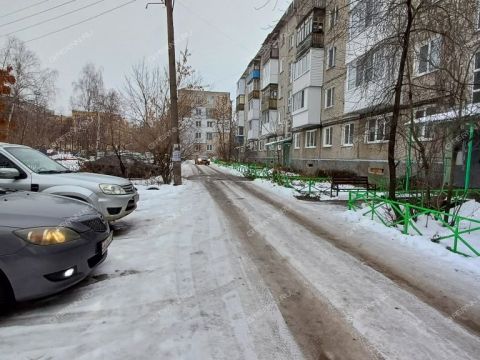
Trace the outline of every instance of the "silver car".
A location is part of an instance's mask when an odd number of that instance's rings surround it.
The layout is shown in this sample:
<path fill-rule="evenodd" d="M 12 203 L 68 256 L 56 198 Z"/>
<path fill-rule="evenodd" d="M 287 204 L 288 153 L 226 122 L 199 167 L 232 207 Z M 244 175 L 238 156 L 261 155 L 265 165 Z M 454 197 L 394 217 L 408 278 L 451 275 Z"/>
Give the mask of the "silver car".
<path fill-rule="evenodd" d="M 106 220 L 113 221 L 120 219 L 131 213 L 136 209 L 139 196 L 133 184 L 128 179 L 98 174 L 73 172 L 69 170 L 40 152 L 29 147 L 4 143 L 0 143 L 0 187 L 8 189 L 41 192 L 68 197 L 86 202 L 92 205 L 102 213 Z"/>
<path fill-rule="evenodd" d="M 77 283 L 89 275 L 107 256 L 107 250 L 113 238 L 108 223 L 98 211 L 84 202 L 63 197 L 27 192 L 10 192 L 0 189 L 0 303 L 7 304 L 13 300 L 22 301 L 47 296 L 63 290 Z M 0 310 L 4 308 L 0 305 Z"/>

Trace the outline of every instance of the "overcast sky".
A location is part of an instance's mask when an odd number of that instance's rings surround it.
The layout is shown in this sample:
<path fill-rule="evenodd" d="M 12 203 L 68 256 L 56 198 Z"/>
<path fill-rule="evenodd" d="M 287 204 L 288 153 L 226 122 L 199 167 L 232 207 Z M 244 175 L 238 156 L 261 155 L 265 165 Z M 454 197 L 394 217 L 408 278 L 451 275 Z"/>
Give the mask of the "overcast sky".
<path fill-rule="evenodd" d="M 163 6 L 157 5 L 145 9 L 146 0 L 137 0 L 125 6 L 87 22 L 37 40 L 32 40 L 107 11 L 130 1 L 123 0 L 0 0 L 0 35 L 4 43 L 6 35 L 11 34 L 27 42 L 28 47 L 36 52 L 44 66 L 58 70 L 57 95 L 54 110 L 66 114 L 70 113 L 70 98 L 73 82 L 77 79 L 84 64 L 91 62 L 103 68 L 105 87 L 110 88 L 122 88 L 124 76 L 132 66 L 144 58 L 153 59 L 163 65 L 167 63 L 166 13 Z M 199 73 L 210 90 L 231 92 L 234 98 L 235 83 L 273 25 L 280 18 L 290 0 L 175 0 L 175 18 L 177 51 L 188 43 L 191 54 L 191 64 Z M 22 31 L 18 31 L 41 22 L 45 23 Z M 59 17 L 68 12 L 72 14 Z M 46 21 L 56 17 L 60 18 L 50 21 Z"/>

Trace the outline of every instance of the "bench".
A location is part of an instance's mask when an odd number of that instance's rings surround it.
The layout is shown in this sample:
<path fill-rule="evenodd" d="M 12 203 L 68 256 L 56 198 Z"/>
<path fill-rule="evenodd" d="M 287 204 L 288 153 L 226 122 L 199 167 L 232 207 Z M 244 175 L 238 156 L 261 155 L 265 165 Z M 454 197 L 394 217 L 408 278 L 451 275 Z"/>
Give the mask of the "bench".
<path fill-rule="evenodd" d="M 340 185 L 350 185 L 356 188 L 364 188 L 368 190 L 376 190 L 376 184 L 370 184 L 367 176 L 333 176 L 332 179 L 330 196 L 333 197 L 333 191 L 336 191 L 338 198 L 339 191 L 346 190 L 351 190 L 349 189 L 344 189 L 340 188 Z"/>

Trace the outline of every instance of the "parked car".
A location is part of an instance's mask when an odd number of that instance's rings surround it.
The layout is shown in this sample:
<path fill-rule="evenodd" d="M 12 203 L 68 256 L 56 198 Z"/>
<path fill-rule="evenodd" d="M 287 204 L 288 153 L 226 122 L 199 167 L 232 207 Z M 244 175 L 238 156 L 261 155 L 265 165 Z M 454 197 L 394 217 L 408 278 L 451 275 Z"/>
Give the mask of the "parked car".
<path fill-rule="evenodd" d="M 89 203 L 99 210 L 108 221 L 113 221 L 124 217 L 136 209 L 139 196 L 133 184 L 127 179 L 99 174 L 76 172 L 69 170 L 40 152 L 25 146 L 0 143 L 0 187 L 8 189 L 38 192 L 64 196 Z"/>
<path fill-rule="evenodd" d="M 113 239 L 109 224 L 95 208 L 83 202 L 58 196 L 20 191 L 11 192 L 0 189 L 0 305 L 14 300 L 21 301 L 47 296 L 61 291 L 77 283 L 86 277 L 101 263 L 106 259 L 109 246 Z"/>
<path fill-rule="evenodd" d="M 200 156 L 195 160 L 195 164 L 200 165 L 210 165 L 210 158 L 209 158 L 206 156 Z"/>
<path fill-rule="evenodd" d="M 81 171 L 85 171 L 104 174 L 114 176 L 122 177 L 122 173 L 120 161 L 116 155 L 109 155 L 93 161 L 83 162 L 81 167 Z M 148 178 L 155 175 L 155 167 L 151 164 L 136 157 L 129 155 L 121 155 L 120 157 L 125 170 L 126 175 L 130 178 Z"/>

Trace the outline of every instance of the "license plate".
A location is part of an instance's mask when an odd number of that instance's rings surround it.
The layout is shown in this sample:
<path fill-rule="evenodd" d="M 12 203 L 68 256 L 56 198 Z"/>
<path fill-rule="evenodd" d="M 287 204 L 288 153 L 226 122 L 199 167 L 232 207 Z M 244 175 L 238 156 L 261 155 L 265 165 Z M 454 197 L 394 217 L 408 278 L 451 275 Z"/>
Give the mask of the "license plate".
<path fill-rule="evenodd" d="M 108 249 L 113 240 L 113 231 L 108 237 L 108 238 L 101 243 L 101 251 L 102 255 L 104 255 Z"/>

